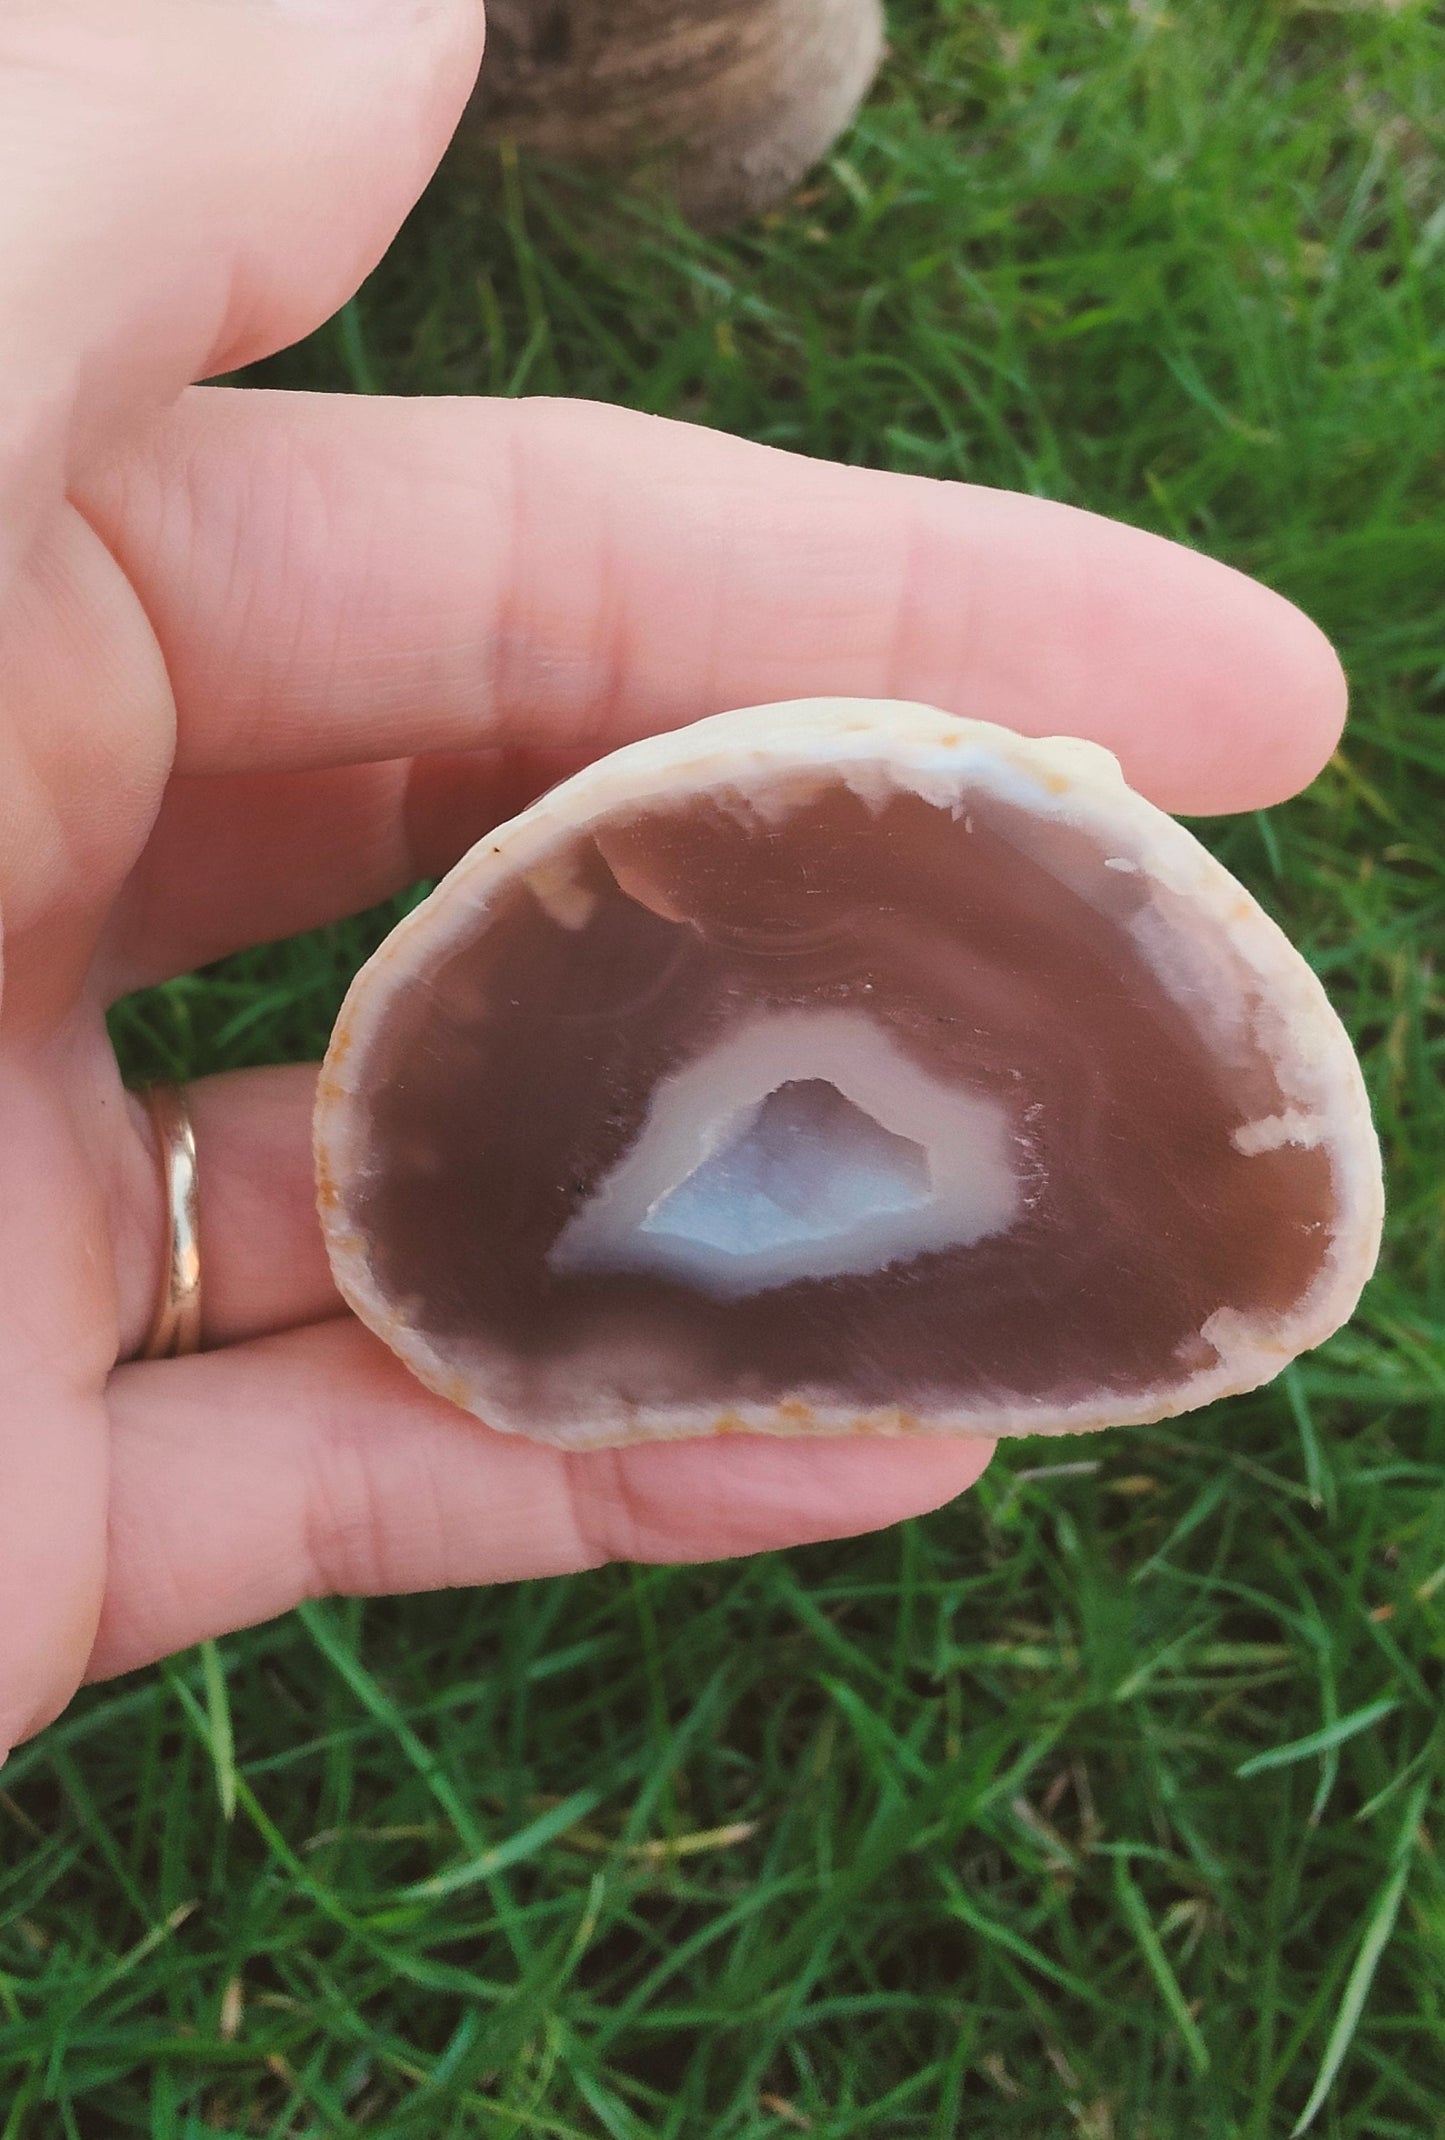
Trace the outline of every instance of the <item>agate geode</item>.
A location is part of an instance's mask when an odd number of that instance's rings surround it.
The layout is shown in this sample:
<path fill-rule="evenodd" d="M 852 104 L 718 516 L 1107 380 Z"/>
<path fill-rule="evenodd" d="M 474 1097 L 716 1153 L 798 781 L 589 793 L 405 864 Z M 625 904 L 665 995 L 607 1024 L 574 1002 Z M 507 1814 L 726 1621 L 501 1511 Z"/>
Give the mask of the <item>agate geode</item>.
<path fill-rule="evenodd" d="M 717 1431 L 1022 1433 L 1152 1421 L 1260 1383 L 1347 1318 L 1378 1251 L 1380 1162 L 1356 1057 L 1313 972 L 1244 890 L 1189 833 L 1128 789 L 1108 752 L 1072 739 L 1035 741 L 919 706 L 831 699 L 731 713 L 615 752 L 488 835 L 383 944 L 352 985 L 322 1073 L 316 1125 L 321 1211 L 336 1280 L 355 1311 L 429 1386 L 494 1425 L 575 1447 Z"/>

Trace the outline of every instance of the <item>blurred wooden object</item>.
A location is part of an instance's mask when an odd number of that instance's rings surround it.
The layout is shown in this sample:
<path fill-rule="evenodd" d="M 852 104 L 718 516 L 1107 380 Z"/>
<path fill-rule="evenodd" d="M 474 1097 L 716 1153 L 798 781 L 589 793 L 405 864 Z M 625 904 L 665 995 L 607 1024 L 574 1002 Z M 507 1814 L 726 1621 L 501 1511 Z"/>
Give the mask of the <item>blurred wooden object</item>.
<path fill-rule="evenodd" d="M 478 91 L 464 126 L 568 160 L 615 165 L 656 162 L 666 170 L 685 214 L 713 226 L 753 213 L 782 197 L 825 152 L 854 114 L 874 76 L 883 47 L 881 0 L 490 0 L 486 57 Z"/>

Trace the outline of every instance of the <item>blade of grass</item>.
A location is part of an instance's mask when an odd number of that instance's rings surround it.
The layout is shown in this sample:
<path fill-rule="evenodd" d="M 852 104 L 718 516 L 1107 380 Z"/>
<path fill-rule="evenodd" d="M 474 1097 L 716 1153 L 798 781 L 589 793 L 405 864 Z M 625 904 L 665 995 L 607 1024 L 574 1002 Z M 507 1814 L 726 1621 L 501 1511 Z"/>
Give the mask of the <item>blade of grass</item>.
<path fill-rule="evenodd" d="M 1148 1911 L 1146 1901 L 1131 1876 L 1126 1857 L 1121 1853 L 1114 1858 L 1114 1892 L 1161 1998 L 1174 2021 L 1194 2072 L 1201 2077 L 1210 2070 L 1210 2052 L 1188 2005 Z"/>
<path fill-rule="evenodd" d="M 1391 1696 L 1380 1698 L 1299 1739 L 1263 1751 L 1237 1766 L 1233 1772 L 1241 1780 L 1328 1752 L 1377 1723 L 1401 1707 L 1401 1697 Z"/>
<path fill-rule="evenodd" d="M 1329 2096 L 1347 2056 L 1364 2011 L 1379 1963 L 1390 1941 L 1409 1880 L 1420 1821 L 1431 1787 L 1428 1781 L 1418 1785 L 1409 1802 L 1394 1850 L 1394 1867 L 1378 1893 L 1362 1929 L 1358 1951 L 1348 1976 L 1312 2091 L 1289 2137 L 1298 2140 L 1310 2129 Z"/>

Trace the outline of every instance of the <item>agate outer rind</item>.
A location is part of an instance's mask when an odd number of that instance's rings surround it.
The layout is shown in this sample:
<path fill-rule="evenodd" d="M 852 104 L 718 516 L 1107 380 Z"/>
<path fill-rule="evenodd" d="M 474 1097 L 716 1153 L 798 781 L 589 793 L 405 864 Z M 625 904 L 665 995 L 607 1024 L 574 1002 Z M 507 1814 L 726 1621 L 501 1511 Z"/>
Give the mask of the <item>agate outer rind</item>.
<path fill-rule="evenodd" d="M 1002 728 L 902 702 L 819 698 L 722 714 L 627 747 L 595 763 L 486 836 L 381 946 L 349 990 L 320 1076 L 315 1127 L 319 1205 L 331 1265 L 344 1298 L 426 1386 L 496 1427 L 577 1448 L 731 1432 L 1021 1435 L 1150 1423 L 1259 1386 L 1347 1320 L 1377 1257 L 1383 1210 L 1379 1154 L 1362 1075 L 1347 1037 L 1314 972 L 1247 892 L 1185 829 L 1127 787 L 1115 757 L 1095 744 L 1072 738 L 1029 739 Z M 1198 1023 L 1241 1017 L 1240 972 L 1253 979 L 1251 1042 L 1270 1063 L 1285 1104 L 1234 1132 L 1238 1152 L 1263 1152 L 1289 1144 L 1327 1153 L 1334 1207 L 1330 1241 L 1313 1284 L 1282 1318 L 1219 1310 L 1200 1331 L 1215 1359 L 1138 1393 L 1104 1390 L 1072 1402 L 937 1406 L 846 1405 L 805 1387 L 762 1403 L 604 1403 L 558 1429 L 512 1414 L 483 1367 L 459 1368 L 377 1283 L 368 1242 L 348 1207 L 348 1191 L 367 1166 L 364 1096 L 368 1058 L 397 989 L 483 928 L 500 897 L 523 880 L 563 926 L 581 925 L 586 898 L 566 865 L 566 848 L 606 821 L 713 797 L 773 825 L 823 785 L 841 785 L 874 809 L 902 793 L 960 817 L 971 795 L 996 798 L 1038 822 L 1071 827 L 1105 855 L 1105 867 L 1143 877 L 1199 922 L 1186 945 L 1174 925 L 1143 946 L 1157 976 Z"/>

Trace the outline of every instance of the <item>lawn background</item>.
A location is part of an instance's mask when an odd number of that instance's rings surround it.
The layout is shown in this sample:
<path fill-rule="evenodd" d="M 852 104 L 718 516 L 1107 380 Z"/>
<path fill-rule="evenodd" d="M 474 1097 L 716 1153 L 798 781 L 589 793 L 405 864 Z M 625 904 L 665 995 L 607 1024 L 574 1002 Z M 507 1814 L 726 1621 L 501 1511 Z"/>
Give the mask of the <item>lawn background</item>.
<path fill-rule="evenodd" d="M 1355 692 L 1346 748 L 1303 800 L 1202 831 L 1314 959 L 1362 1048 L 1388 1154 L 1393 1218 L 1385 1262 L 1353 1327 L 1266 1392 L 1164 1428 L 1007 1448 L 969 1501 L 874 1540 L 687 1572 L 626 1570 L 490 1593 L 314 1608 L 87 1695 L 0 1776 L 0 2137 L 28 2135 L 708 2136 L 1125 2136 L 1445 2134 L 1445 1952 L 1440 1693 L 1445 1624 L 1445 1275 L 1441 809 L 1445 796 L 1445 31 L 1437 11 L 1138 0 L 894 0 L 894 53 L 860 126 L 787 209 L 727 240 L 690 236 L 649 199 L 487 158 L 444 174 L 368 287 L 338 320 L 257 376 L 342 391 L 576 392 L 684 416 L 812 453 L 1027 489 L 1121 515 L 1230 559 L 1298 599 L 1338 640 Z M 116 1036 L 138 1076 L 318 1054 L 344 982 L 386 916 L 250 955 L 121 1007 Z"/>

